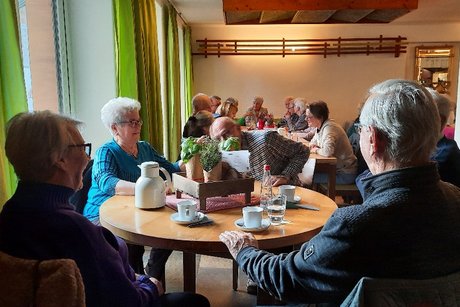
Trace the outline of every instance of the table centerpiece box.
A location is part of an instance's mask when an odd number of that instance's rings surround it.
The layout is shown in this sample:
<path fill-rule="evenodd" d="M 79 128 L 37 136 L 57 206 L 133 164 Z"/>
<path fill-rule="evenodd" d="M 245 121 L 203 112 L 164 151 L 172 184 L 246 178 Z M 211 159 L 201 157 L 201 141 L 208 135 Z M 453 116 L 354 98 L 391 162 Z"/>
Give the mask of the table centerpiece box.
<path fill-rule="evenodd" d="M 233 194 L 238 194 L 245 193 L 245 203 L 248 204 L 251 202 L 251 194 L 254 190 L 254 178 L 244 178 L 206 182 L 198 182 L 187 178 L 185 173 L 173 173 L 173 185 L 176 192 L 176 198 L 182 198 L 182 192 L 199 199 L 200 210 L 206 210 L 206 199 L 209 197 L 225 196 Z"/>

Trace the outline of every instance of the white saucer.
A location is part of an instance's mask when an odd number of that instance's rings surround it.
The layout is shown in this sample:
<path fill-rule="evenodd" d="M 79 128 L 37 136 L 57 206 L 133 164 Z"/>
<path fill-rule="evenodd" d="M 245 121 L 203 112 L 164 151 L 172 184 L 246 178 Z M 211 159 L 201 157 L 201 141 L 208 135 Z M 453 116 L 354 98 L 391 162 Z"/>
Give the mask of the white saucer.
<path fill-rule="evenodd" d="M 271 224 L 268 218 L 266 219 L 262 219 L 261 226 L 257 228 L 248 228 L 244 227 L 244 222 L 242 217 L 234 222 L 235 226 L 244 231 L 251 232 L 259 232 L 268 229 Z"/>
<path fill-rule="evenodd" d="M 293 201 L 287 201 L 290 203 L 299 203 L 301 201 L 301 197 L 297 195 L 295 195 Z"/>
<path fill-rule="evenodd" d="M 202 220 L 205 216 L 205 214 L 201 212 L 197 212 L 195 218 L 192 220 L 180 220 L 179 217 L 179 213 L 177 212 L 172 214 L 171 213 L 170 219 L 174 222 L 178 224 L 188 225 L 189 224 L 198 222 Z"/>

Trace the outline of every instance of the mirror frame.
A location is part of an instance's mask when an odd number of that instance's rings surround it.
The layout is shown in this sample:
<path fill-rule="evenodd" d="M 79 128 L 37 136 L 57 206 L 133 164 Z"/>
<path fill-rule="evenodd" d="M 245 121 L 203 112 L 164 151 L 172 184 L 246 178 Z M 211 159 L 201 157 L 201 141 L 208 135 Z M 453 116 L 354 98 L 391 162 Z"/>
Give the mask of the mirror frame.
<path fill-rule="evenodd" d="M 449 45 L 441 46 L 422 46 L 424 45 L 415 47 L 415 68 L 414 79 L 421 84 L 427 87 L 431 87 L 441 93 L 450 93 L 449 88 L 452 83 L 452 79 L 454 52 L 454 47 Z M 423 62 L 431 59 L 433 62 L 446 63 L 438 67 L 427 67 Z M 444 76 L 446 79 L 440 79 L 440 76 Z M 435 80 L 437 74 L 437 80 Z"/>

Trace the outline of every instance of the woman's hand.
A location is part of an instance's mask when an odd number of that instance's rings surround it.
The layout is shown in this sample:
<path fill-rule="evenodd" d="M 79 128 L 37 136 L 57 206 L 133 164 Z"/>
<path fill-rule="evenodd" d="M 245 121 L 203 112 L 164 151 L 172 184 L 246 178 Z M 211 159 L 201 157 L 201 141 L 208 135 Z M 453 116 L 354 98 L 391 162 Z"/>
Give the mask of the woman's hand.
<path fill-rule="evenodd" d="M 230 253 L 235 260 L 240 250 L 247 246 L 251 246 L 258 247 L 257 241 L 251 233 L 247 233 L 239 231 L 226 231 L 220 234 L 219 238 L 228 248 Z"/>

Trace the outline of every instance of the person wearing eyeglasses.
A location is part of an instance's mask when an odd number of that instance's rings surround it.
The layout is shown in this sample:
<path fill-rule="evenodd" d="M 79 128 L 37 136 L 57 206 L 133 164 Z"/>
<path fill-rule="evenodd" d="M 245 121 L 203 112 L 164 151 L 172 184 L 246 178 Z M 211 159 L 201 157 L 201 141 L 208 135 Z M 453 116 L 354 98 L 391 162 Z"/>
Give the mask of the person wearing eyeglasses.
<path fill-rule="evenodd" d="M 151 161 L 158 162 L 160 166 L 166 169 L 170 174 L 181 171 L 182 161 L 172 163 L 158 153 L 148 142 L 140 141 L 141 128 L 143 123 L 139 113 L 141 106 L 139 102 L 131 98 L 119 97 L 111 100 L 104 105 L 101 110 L 101 119 L 104 125 L 114 138 L 100 147 L 96 152 L 92 169 L 92 182 L 88 194 L 88 200 L 82 214 L 95 224 L 99 225 L 99 208 L 109 198 L 114 195 L 134 195 L 136 180 L 142 175 L 139 166 L 142 162 Z M 172 251 L 152 248 L 146 272 L 151 276 L 161 280 L 164 276 L 165 266 L 167 260 Z M 141 274 L 144 270 L 142 258 L 144 251 L 144 246 L 128 244 L 130 262 L 136 272 Z"/>
<path fill-rule="evenodd" d="M 68 200 L 82 185 L 82 174 L 89 160 L 91 145 L 84 141 L 78 129 L 82 123 L 74 119 L 56 114 L 49 111 L 38 111 L 29 113 L 21 113 L 13 117 L 7 124 L 5 148 L 6 155 L 13 166 L 19 181 L 14 195 L 6 202 L 0 215 L 0 251 L 14 257 L 37 260 L 72 259 L 77 265 L 82 278 L 86 306 L 177 306 L 194 305 L 209 306 L 207 299 L 201 295 L 188 293 L 177 293 L 165 294 L 160 282 L 143 274 L 137 276 L 128 264 L 126 244 L 106 229 L 93 224 L 76 211 Z"/>
<path fill-rule="evenodd" d="M 298 116 L 294 111 L 294 99 L 296 99 L 292 96 L 286 96 L 284 99 L 284 103 L 286 111 L 284 116 L 280 121 L 277 126 L 280 128 L 284 127 L 288 127 L 288 120 L 292 121 L 293 122 L 297 121 L 298 117 Z"/>
<path fill-rule="evenodd" d="M 439 138 L 440 122 L 438 111 L 430 95 L 425 88 L 412 81 L 400 80 L 387 80 L 372 87 L 360 114 L 361 133 L 360 143 L 364 158 L 369 166 L 372 175 L 363 180 L 364 189 L 363 204 L 338 208 L 329 219 L 319 233 L 295 251 L 276 255 L 257 248 L 257 241 L 253 235 L 239 231 L 227 231 L 219 235 L 242 270 L 265 291 L 289 303 L 340 305 L 345 306 L 395 306 L 452 305 L 450 298 L 459 296 L 460 290 L 450 286 L 459 278 L 460 262 L 460 188 L 440 180 L 436 164 L 429 159 Z M 349 300 L 343 302 L 350 292 Z"/>

